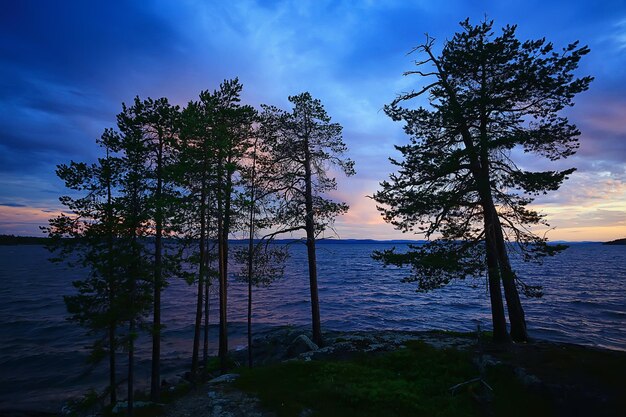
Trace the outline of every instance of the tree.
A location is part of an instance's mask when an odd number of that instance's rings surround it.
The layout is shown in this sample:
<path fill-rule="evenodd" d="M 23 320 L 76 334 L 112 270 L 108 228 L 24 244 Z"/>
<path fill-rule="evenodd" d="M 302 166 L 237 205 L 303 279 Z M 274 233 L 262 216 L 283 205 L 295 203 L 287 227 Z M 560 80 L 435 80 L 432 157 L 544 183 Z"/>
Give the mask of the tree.
<path fill-rule="evenodd" d="M 226 371 L 228 350 L 227 315 L 228 237 L 238 224 L 236 219 L 239 212 L 234 205 L 238 198 L 237 183 L 239 179 L 242 159 L 251 142 L 253 124 L 256 118 L 256 112 L 252 107 L 239 104 L 242 87 L 238 79 L 224 81 L 217 91 L 202 91 L 198 102 L 190 102 L 183 112 L 183 124 L 180 144 L 181 148 L 178 173 L 181 186 L 187 190 L 188 234 L 191 239 L 199 239 L 199 251 L 193 262 L 198 264 L 197 280 L 198 284 L 197 303 L 192 360 L 192 375 L 198 377 L 200 336 L 202 319 L 202 302 L 208 303 L 208 285 L 210 276 L 214 275 L 214 271 L 210 266 L 212 260 L 208 242 L 213 239 L 217 244 L 217 271 L 219 287 L 219 307 L 220 315 L 219 352 L 222 370 Z M 205 304 L 205 321 L 207 321 L 208 308 Z"/>
<path fill-rule="evenodd" d="M 146 171 L 149 181 L 149 207 L 154 237 L 153 294 L 152 352 L 150 397 L 152 401 L 159 401 L 161 380 L 160 375 L 161 310 L 161 295 L 169 270 L 166 266 L 171 265 L 173 258 L 164 256 L 163 243 L 163 233 L 171 231 L 171 224 L 169 220 L 174 210 L 173 185 L 171 168 L 175 159 L 175 143 L 177 139 L 179 127 L 179 107 L 170 105 L 166 98 L 141 100 L 136 96 L 132 106 L 125 108 L 121 116 L 125 125 L 134 124 L 137 129 L 138 138 L 145 148 L 145 157 Z"/>
<path fill-rule="evenodd" d="M 434 39 L 427 36 L 426 42 L 412 50 L 423 55 L 416 63 L 419 68 L 404 75 L 418 75 L 427 80 L 421 89 L 400 96 L 384 109 L 394 121 L 403 121 L 411 143 L 397 147 L 404 159 L 391 161 L 399 168 L 374 196 L 385 219 L 403 231 L 418 231 L 433 239 L 423 246 L 410 246 L 407 253 L 399 253 L 394 250 L 378 252 L 374 256 L 386 264 L 411 265 L 413 274 L 407 281 L 417 281 L 420 292 L 440 287 L 455 279 L 487 273 L 490 290 L 495 340 L 507 340 L 507 336 L 500 285 L 502 281 L 510 320 L 511 336 L 514 341 L 527 341 L 526 323 L 517 288 L 529 295 L 540 295 L 542 288 L 526 285 L 512 269 L 508 255 L 512 249 L 518 250 L 524 260 L 537 260 L 557 253 L 566 247 L 548 245 L 547 239 L 533 232 L 533 226 L 547 226 L 544 216 L 529 207 L 535 197 L 557 189 L 574 169 L 535 172 L 524 169 L 518 157 L 522 152 L 535 154 L 553 161 L 573 155 L 578 147 L 579 130 L 560 113 L 563 109 L 573 105 L 573 97 L 588 88 L 591 77 L 575 78 L 574 73 L 580 60 L 590 49 L 575 42 L 558 52 L 544 39 L 521 42 L 515 37 L 516 26 L 505 26 L 497 37 L 492 30 L 493 22 L 487 21 L 474 26 L 466 19 L 461 25 L 462 30 L 444 45 L 440 55 L 436 56 Z M 431 108 L 408 109 L 398 104 L 426 94 Z"/>
<path fill-rule="evenodd" d="M 211 185 L 214 181 L 215 174 L 214 141 L 212 133 L 212 121 L 214 116 L 212 95 L 207 92 L 201 92 L 201 101 L 191 102 L 183 109 L 180 148 L 178 166 L 178 184 L 185 189 L 186 215 L 186 223 L 185 232 L 191 242 L 198 242 L 197 251 L 192 253 L 189 260 L 198 267 L 197 274 L 188 274 L 188 282 L 197 282 L 198 286 L 192 355 L 191 375 L 195 382 L 199 379 L 199 349 L 202 315 L 203 297 L 206 297 L 205 284 L 207 287 L 209 274 L 208 267 L 208 241 L 211 234 L 211 218 L 209 208 L 211 197 L 216 195 L 211 192 Z"/>
<path fill-rule="evenodd" d="M 342 127 L 337 123 L 332 123 L 321 102 L 307 92 L 288 98 L 294 107 L 291 113 L 269 106 L 264 106 L 262 121 L 269 132 L 263 141 L 263 151 L 272 156 L 271 163 L 264 167 L 264 175 L 272 182 L 275 193 L 281 197 L 284 203 L 277 213 L 277 221 L 281 226 L 275 233 L 283 233 L 304 230 L 306 234 L 306 240 L 310 282 L 313 341 L 319 345 L 323 343 L 321 331 L 317 276 L 316 251 L 315 238 L 333 223 L 335 216 L 348 212 L 348 204 L 335 202 L 325 197 L 325 193 L 337 189 L 336 178 L 328 176 L 328 170 L 334 166 L 349 176 L 354 174 L 354 162 L 344 156 L 348 149 L 342 139 Z"/>
<path fill-rule="evenodd" d="M 134 404 L 134 375 L 135 343 L 138 333 L 138 326 L 149 311 L 151 306 L 154 275 L 149 272 L 153 270 L 153 259 L 147 251 L 145 237 L 150 233 L 151 219 L 151 200 L 150 171 L 148 164 L 150 150 L 145 141 L 143 123 L 133 108 L 123 105 L 123 110 L 117 117 L 117 123 L 120 133 L 113 149 L 122 154 L 120 160 L 120 194 L 119 198 L 121 223 L 121 229 L 119 242 L 122 248 L 120 264 L 124 272 L 124 298 L 122 302 L 124 309 L 124 317 L 128 325 L 128 333 L 126 339 L 126 346 L 128 354 L 127 414 L 132 417 Z"/>
<path fill-rule="evenodd" d="M 227 366 L 228 347 L 227 314 L 227 296 L 228 256 L 229 250 L 228 239 L 236 224 L 235 219 L 240 210 L 234 210 L 233 202 L 237 201 L 237 178 L 245 151 L 249 148 L 253 135 L 253 124 L 257 117 L 256 111 L 251 106 L 239 104 L 243 85 L 236 79 L 224 81 L 213 95 L 215 102 L 215 113 L 214 124 L 212 133 L 215 141 L 216 173 L 215 181 L 217 229 L 218 264 L 219 308 L 219 342 L 218 355 L 220 359 L 221 371 L 225 373 Z"/>
<path fill-rule="evenodd" d="M 257 163 L 259 159 L 258 145 L 260 134 L 255 138 L 249 154 L 250 165 L 242 168 L 245 191 L 241 196 L 245 201 L 241 206 L 248 209 L 248 246 L 235 252 L 234 258 L 243 266 L 237 276 L 242 281 L 246 282 L 248 291 L 247 313 L 248 366 L 252 368 L 253 364 L 252 325 L 252 297 L 253 287 L 268 286 L 275 280 L 284 275 L 285 262 L 289 256 L 286 246 L 280 246 L 272 245 L 272 236 L 255 241 L 258 231 L 269 228 L 274 224 L 275 214 L 273 205 L 275 198 L 272 182 L 264 181 L 268 179 L 264 174 L 258 172 Z M 267 155 L 261 155 L 260 159 L 266 163 L 270 161 Z M 265 130 L 262 126 L 258 130 L 259 134 Z M 266 164 L 260 163 L 261 167 Z"/>
<path fill-rule="evenodd" d="M 111 155 L 110 141 L 116 134 L 107 128 L 98 142 L 105 151 L 105 157 L 99 159 L 98 163 L 90 165 L 73 161 L 68 165 L 63 164 L 58 166 L 57 175 L 64 181 L 67 188 L 79 192 L 87 193 L 78 199 L 67 196 L 61 197 L 60 201 L 74 213 L 70 216 L 63 215 L 49 220 L 49 227 L 44 229 L 52 239 L 50 248 L 58 256 L 52 260 L 67 262 L 71 266 L 77 265 L 88 268 L 88 277 L 72 282 L 78 293 L 63 297 L 72 319 L 88 329 L 90 334 L 99 336 L 93 344 L 90 360 L 96 363 L 108 355 L 110 404 L 115 404 L 117 399 L 116 364 L 116 355 L 119 342 L 118 328 L 122 323 L 120 300 L 120 293 L 123 287 L 119 267 L 119 250 L 117 243 L 120 222 L 114 191 L 119 181 L 119 159 Z"/>

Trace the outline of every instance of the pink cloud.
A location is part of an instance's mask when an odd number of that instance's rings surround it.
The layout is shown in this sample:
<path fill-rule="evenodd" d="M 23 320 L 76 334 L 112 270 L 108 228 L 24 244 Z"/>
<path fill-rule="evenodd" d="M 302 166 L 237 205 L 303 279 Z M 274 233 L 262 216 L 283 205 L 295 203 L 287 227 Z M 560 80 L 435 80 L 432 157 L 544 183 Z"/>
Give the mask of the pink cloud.
<path fill-rule="evenodd" d="M 61 210 L 55 210 L 47 208 L 35 207 L 17 207 L 0 205 L 0 234 L 11 234 L 25 236 L 42 236 L 43 234 L 39 228 L 47 224 L 50 218 L 61 214 Z"/>

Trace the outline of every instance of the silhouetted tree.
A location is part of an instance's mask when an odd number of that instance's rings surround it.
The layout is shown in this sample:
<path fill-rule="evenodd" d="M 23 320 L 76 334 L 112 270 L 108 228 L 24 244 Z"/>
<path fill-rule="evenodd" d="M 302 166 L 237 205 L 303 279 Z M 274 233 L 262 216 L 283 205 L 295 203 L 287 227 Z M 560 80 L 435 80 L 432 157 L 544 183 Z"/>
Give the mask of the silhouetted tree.
<path fill-rule="evenodd" d="M 197 282 L 197 297 L 191 371 L 193 380 L 197 381 L 199 377 L 199 348 L 202 318 L 203 297 L 206 296 L 205 285 L 208 285 L 209 272 L 208 267 L 208 242 L 211 235 L 211 218 L 209 210 L 210 200 L 215 198 L 215 192 L 210 189 L 216 177 L 215 142 L 213 134 L 214 105 L 211 94 L 203 91 L 200 102 L 190 102 L 183 111 L 179 159 L 178 163 L 179 185 L 185 189 L 185 196 L 186 208 L 185 212 L 186 222 L 185 232 L 191 242 L 197 242 L 197 249 L 189 258 L 190 263 L 197 265 L 197 274 L 191 273 L 187 274 L 188 282 Z"/>
<path fill-rule="evenodd" d="M 119 198 L 121 223 L 120 243 L 123 248 L 120 264 L 125 271 L 125 287 L 123 304 L 128 325 L 126 344 L 128 355 L 128 391 L 127 398 L 128 404 L 127 413 L 132 416 L 134 404 L 134 375 L 135 341 L 138 335 L 138 325 L 142 323 L 145 317 L 150 310 L 154 285 L 153 259 L 146 247 L 146 238 L 151 232 L 152 220 L 152 205 L 151 170 L 149 164 L 151 150 L 145 139 L 143 121 L 132 107 L 123 106 L 123 110 L 117 117 L 117 122 L 120 133 L 115 149 L 121 153 L 121 165 L 120 194 Z"/>
<path fill-rule="evenodd" d="M 171 220 L 176 210 L 171 169 L 176 158 L 175 151 L 175 145 L 178 138 L 179 122 L 180 115 L 178 107 L 170 105 L 166 98 L 141 100 L 136 96 L 132 106 L 126 107 L 120 117 L 125 125 L 134 124 L 137 128 L 137 132 L 145 148 L 145 154 L 146 174 L 149 180 L 149 186 L 148 191 L 150 216 L 153 227 L 150 231 L 154 236 L 153 294 L 153 320 L 151 333 L 152 337 L 151 386 L 150 392 L 151 401 L 159 401 L 160 379 L 161 305 L 161 293 L 165 284 L 165 279 L 176 260 L 170 256 L 164 255 L 163 244 L 163 232 L 172 232 L 174 224 Z"/>
<path fill-rule="evenodd" d="M 116 356 L 118 344 L 118 328 L 123 322 L 121 311 L 122 272 L 119 267 L 120 251 L 117 242 L 120 226 L 120 219 L 114 191 L 119 181 L 119 159 L 111 155 L 110 140 L 116 136 L 112 130 L 106 130 L 98 142 L 105 151 L 106 157 L 98 159 L 98 163 L 90 165 L 73 161 L 68 165 L 58 165 L 57 174 L 64 182 L 67 188 L 86 195 L 76 198 L 65 196 L 59 200 L 72 212 L 72 216 L 63 214 L 49 221 L 49 226 L 44 229 L 52 239 L 49 249 L 56 253 L 55 261 L 63 261 L 72 266 L 79 266 L 87 269 L 88 277 L 73 282 L 78 294 L 63 297 L 72 319 L 88 329 L 90 335 L 99 335 L 92 348 L 90 359 L 95 363 L 108 355 L 109 381 L 108 389 L 111 405 L 116 403 Z"/>
<path fill-rule="evenodd" d="M 242 266 L 237 276 L 241 281 L 246 282 L 248 290 L 247 299 L 247 328 L 248 350 L 248 366 L 253 367 L 252 322 L 252 293 L 253 287 L 268 286 L 275 280 L 284 275 L 285 262 L 289 255 L 286 246 L 279 246 L 272 243 L 272 237 L 255 240 L 258 231 L 272 227 L 276 215 L 273 205 L 276 197 L 272 186 L 274 185 L 263 172 L 259 172 L 257 162 L 261 158 L 261 170 L 270 160 L 267 155 L 259 155 L 258 146 L 259 136 L 257 136 L 248 152 L 248 166 L 242 167 L 243 183 L 245 190 L 242 195 L 243 201 L 240 207 L 248 209 L 248 221 L 247 225 L 248 239 L 247 248 L 243 248 L 235 252 L 235 258 Z M 259 129 L 264 130 L 261 126 Z"/>
<path fill-rule="evenodd" d="M 281 197 L 284 203 L 277 212 L 277 221 L 281 226 L 276 233 L 283 233 L 305 230 L 310 284 L 313 336 L 315 343 L 322 345 L 317 278 L 316 249 L 315 240 L 333 221 L 336 216 L 345 213 L 348 209 L 347 204 L 335 202 L 324 197 L 324 193 L 336 189 L 336 179 L 328 176 L 328 170 L 332 167 L 337 167 L 349 176 L 354 174 L 354 162 L 344 156 L 348 149 L 341 139 L 342 127 L 336 123 L 331 123 L 331 119 L 318 99 L 313 99 L 309 93 L 304 93 L 288 98 L 294 107 L 291 113 L 269 106 L 265 106 L 262 118 L 268 132 L 263 141 L 264 151 L 271 155 L 272 161 L 264 169 L 264 175 L 272 182 L 275 193 Z"/>
<path fill-rule="evenodd" d="M 256 119 L 256 111 L 250 106 L 240 104 L 242 86 L 238 79 L 224 81 L 213 95 L 216 103 L 214 125 L 216 165 L 216 179 L 215 183 L 216 201 L 218 260 L 219 305 L 220 317 L 218 354 L 220 359 L 222 373 L 226 371 L 228 350 L 227 313 L 227 291 L 229 236 L 233 230 L 235 216 L 240 210 L 233 210 L 233 202 L 237 201 L 236 191 L 237 179 L 243 156 L 248 147 L 253 136 L 253 124 Z"/>
<path fill-rule="evenodd" d="M 214 275 L 214 269 L 209 267 L 213 258 L 208 249 L 210 239 L 217 243 L 217 272 L 219 287 L 219 309 L 220 313 L 219 338 L 219 355 L 223 372 L 226 368 L 228 351 L 227 314 L 228 238 L 233 229 L 239 222 L 234 221 L 239 211 L 234 208 L 238 192 L 236 187 L 240 176 L 241 161 L 251 142 L 253 124 L 257 114 L 252 107 L 239 105 L 242 87 L 238 79 L 224 81 L 218 90 L 201 92 L 199 101 L 189 103 L 183 112 L 183 128 L 181 136 L 181 156 L 179 172 L 182 172 L 182 185 L 187 191 L 190 199 L 189 212 L 195 212 L 188 223 L 196 233 L 189 235 L 200 241 L 198 255 L 196 259 L 198 266 L 198 292 L 192 360 L 192 374 L 198 377 L 199 359 L 198 361 L 203 307 L 203 300 L 208 304 L 208 279 Z M 205 306 L 205 322 L 209 306 Z"/>
<path fill-rule="evenodd" d="M 580 131 L 559 112 L 573 103 L 573 97 L 588 88 L 591 77 L 574 78 L 580 58 L 590 51 L 576 42 L 558 52 L 544 39 L 521 42 L 515 36 L 516 26 L 505 26 L 497 37 L 492 30 L 493 21 L 473 26 L 467 20 L 461 23 L 462 30 L 446 43 L 438 57 L 434 49 L 434 39 L 427 37 L 426 42 L 412 51 L 424 55 L 416 64 L 419 69 L 405 73 L 418 75 L 428 80 L 421 89 L 401 95 L 384 109 L 393 120 L 405 122 L 405 132 L 411 137 L 408 145 L 395 147 L 402 153 L 403 160 L 391 160 L 399 168 L 374 196 L 385 219 L 403 231 L 417 231 L 435 239 L 422 246 L 411 245 L 408 253 L 398 253 L 394 250 L 378 252 L 374 256 L 388 264 L 412 266 L 414 275 L 406 281 L 417 281 L 419 292 L 445 286 L 451 279 L 487 273 L 491 299 L 495 340 L 507 340 L 500 284 L 503 283 L 511 327 L 511 337 L 516 341 L 527 341 L 526 324 L 518 293 L 518 287 L 528 295 L 539 295 L 542 289 L 524 284 L 514 272 L 509 261 L 509 251 L 514 246 L 525 260 L 537 260 L 563 250 L 564 246 L 549 246 L 546 238 L 533 233 L 533 225 L 547 225 L 542 215 L 528 207 L 535 197 L 557 189 L 573 170 L 532 172 L 515 163 L 514 159 L 522 152 L 532 153 L 552 161 L 570 156 L 577 150 Z M 431 108 L 400 108 L 399 103 L 427 94 Z"/>

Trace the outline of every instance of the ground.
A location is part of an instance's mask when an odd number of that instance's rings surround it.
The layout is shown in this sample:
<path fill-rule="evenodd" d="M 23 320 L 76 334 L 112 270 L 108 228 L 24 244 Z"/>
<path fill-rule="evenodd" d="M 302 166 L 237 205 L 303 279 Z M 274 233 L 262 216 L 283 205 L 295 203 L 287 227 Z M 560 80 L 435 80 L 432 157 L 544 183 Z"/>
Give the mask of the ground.
<path fill-rule="evenodd" d="M 325 335 L 326 346 L 315 349 L 302 334 L 302 329 L 287 328 L 273 333 L 254 343 L 256 368 L 250 370 L 243 366 L 232 371 L 242 375 L 232 382 L 214 382 L 202 386 L 162 409 L 161 413 L 169 417 L 308 416 L 456 416 L 617 416 L 621 416 L 626 406 L 626 384 L 623 378 L 626 373 L 626 353 L 539 341 L 526 344 L 498 345 L 490 343 L 488 334 L 464 334 L 448 332 L 374 332 L 329 333 Z M 244 362 L 245 351 L 234 355 L 236 361 Z"/>

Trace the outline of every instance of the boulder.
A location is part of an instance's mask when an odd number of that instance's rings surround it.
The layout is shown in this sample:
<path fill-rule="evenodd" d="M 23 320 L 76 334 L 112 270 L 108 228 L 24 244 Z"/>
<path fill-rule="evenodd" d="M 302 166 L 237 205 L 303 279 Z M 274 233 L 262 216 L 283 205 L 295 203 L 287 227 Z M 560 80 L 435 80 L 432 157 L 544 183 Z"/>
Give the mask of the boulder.
<path fill-rule="evenodd" d="M 228 383 L 232 382 L 238 378 L 241 375 L 232 373 L 230 374 L 225 374 L 215 378 L 212 379 L 207 383 L 212 384 Z"/>
<path fill-rule="evenodd" d="M 287 349 L 287 355 L 290 357 L 294 357 L 306 352 L 315 351 L 319 349 L 319 347 L 305 335 L 300 335 L 294 339 Z"/>
<path fill-rule="evenodd" d="M 152 402 L 138 401 L 133 401 L 133 408 L 136 409 L 152 407 L 160 407 L 163 405 L 156 403 Z M 126 401 L 121 401 L 116 403 L 112 410 L 112 414 L 116 414 L 124 412 L 125 414 L 128 404 Z"/>

